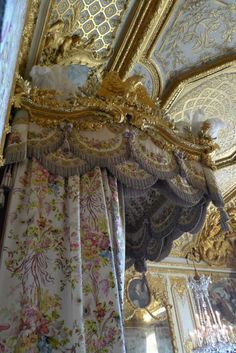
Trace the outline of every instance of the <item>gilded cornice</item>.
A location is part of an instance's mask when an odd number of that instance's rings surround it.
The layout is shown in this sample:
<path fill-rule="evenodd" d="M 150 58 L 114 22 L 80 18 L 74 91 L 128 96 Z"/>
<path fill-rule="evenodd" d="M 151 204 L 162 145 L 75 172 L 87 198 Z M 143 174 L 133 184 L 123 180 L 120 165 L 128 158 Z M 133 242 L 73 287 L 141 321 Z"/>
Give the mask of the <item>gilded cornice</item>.
<path fill-rule="evenodd" d="M 46 35 L 48 29 L 51 11 L 54 3 L 53 0 L 48 0 L 46 3 L 42 4 L 42 8 L 39 8 L 38 15 L 38 19 L 33 38 L 32 39 L 31 45 L 30 54 L 27 65 L 27 70 L 26 74 L 28 75 L 32 67 L 38 63 L 45 43 Z"/>
<path fill-rule="evenodd" d="M 219 169 L 224 168 L 230 166 L 234 164 L 236 164 L 236 150 L 231 153 L 233 154 L 231 154 L 226 157 L 220 158 L 216 160 L 215 165 L 216 163 L 216 168 Z"/>
<path fill-rule="evenodd" d="M 188 85 L 198 81 L 204 78 L 208 79 L 207 78 L 215 74 L 228 68 L 236 66 L 236 54 L 234 54 L 225 56 L 223 57 L 207 63 L 205 63 L 199 67 L 193 70 L 189 70 L 185 73 L 180 74 L 176 79 L 170 81 L 166 88 L 161 95 L 160 99 L 162 108 L 168 111 L 176 101 L 181 93 Z"/>
<path fill-rule="evenodd" d="M 26 17 L 26 21 L 23 32 L 21 48 L 20 49 L 19 56 L 18 61 L 19 59 L 19 67 L 18 71 L 23 77 L 26 66 L 27 62 L 30 48 L 35 28 L 37 19 L 38 19 L 38 14 L 41 1 L 39 0 L 31 0 L 29 3 Z"/>
<path fill-rule="evenodd" d="M 109 64 L 109 69 L 119 72 L 121 77 L 126 77 L 131 70 L 134 64 L 142 60 L 148 60 L 148 56 L 153 44 L 157 39 L 161 30 L 165 23 L 176 1 L 174 0 L 148 0 L 144 2 L 138 2 L 134 12 L 131 14 L 132 20 L 129 25 L 129 27 L 124 30 L 124 35 L 120 42 L 117 50 L 114 54 Z"/>

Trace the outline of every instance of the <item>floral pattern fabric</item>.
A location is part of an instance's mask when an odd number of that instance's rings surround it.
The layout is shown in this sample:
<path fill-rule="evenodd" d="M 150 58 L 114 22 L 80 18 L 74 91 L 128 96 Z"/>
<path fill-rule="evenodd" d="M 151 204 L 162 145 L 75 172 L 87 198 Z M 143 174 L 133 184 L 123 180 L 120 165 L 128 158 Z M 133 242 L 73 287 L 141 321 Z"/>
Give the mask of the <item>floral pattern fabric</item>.
<path fill-rule="evenodd" d="M 50 174 L 37 160 L 28 160 L 18 166 L 14 187 L 10 203 L 0 266 L 0 353 L 121 353 L 125 352 L 120 300 L 122 292 L 124 249 L 124 234 L 119 202 L 117 180 L 98 168 L 82 176 L 74 176 L 67 179 Z"/>

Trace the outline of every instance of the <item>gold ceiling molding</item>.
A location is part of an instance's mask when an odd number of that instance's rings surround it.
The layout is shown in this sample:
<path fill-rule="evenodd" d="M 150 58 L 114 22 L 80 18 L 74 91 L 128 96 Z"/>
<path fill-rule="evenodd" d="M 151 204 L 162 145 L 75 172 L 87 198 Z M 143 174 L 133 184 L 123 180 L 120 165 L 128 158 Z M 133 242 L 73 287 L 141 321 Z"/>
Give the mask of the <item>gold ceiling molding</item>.
<path fill-rule="evenodd" d="M 84 40 L 88 40 L 92 37 L 96 38 L 94 42 L 97 52 L 101 53 L 102 51 L 107 57 L 106 52 L 110 50 L 123 16 L 126 11 L 129 7 L 130 0 L 109 0 L 103 1 L 91 0 L 87 1 L 75 0 L 56 0 L 54 3 L 50 18 L 50 25 L 57 22 L 59 20 L 66 22 L 71 15 L 76 10 L 78 10 L 78 15 L 76 19 L 73 33 L 77 34 Z"/>
<path fill-rule="evenodd" d="M 236 164 L 236 150 L 231 153 L 233 154 L 227 155 L 229 156 L 222 158 L 218 158 L 220 159 L 216 160 L 216 164 L 215 162 L 217 169 L 219 169 L 224 168 L 230 166 L 234 164 Z M 235 182 L 236 184 L 236 181 Z"/>
<path fill-rule="evenodd" d="M 236 185 L 234 185 L 233 188 L 231 188 L 228 192 L 224 194 L 224 198 L 225 204 L 229 204 L 229 206 L 235 206 L 236 208 Z"/>
<path fill-rule="evenodd" d="M 157 40 L 161 31 L 176 1 L 172 0 L 147 0 L 144 2 L 137 2 L 137 4 L 130 16 L 132 19 L 127 29 L 124 29 L 124 36 L 118 44 L 118 48 L 115 52 L 109 64 L 109 69 L 119 72 L 121 77 L 126 77 L 134 65 L 140 61 L 144 60 L 147 62 L 149 59 L 150 52 L 154 44 Z"/>
<path fill-rule="evenodd" d="M 38 18 L 38 14 L 41 1 L 39 0 L 32 0 L 30 1 L 29 2 L 28 9 L 26 17 L 26 21 L 23 32 L 21 46 L 18 58 L 19 62 L 19 67 L 18 71 L 23 77 L 26 67 L 30 48 L 36 24 Z"/>
<path fill-rule="evenodd" d="M 152 77 L 152 97 L 154 98 L 159 97 L 162 87 L 161 85 L 162 85 L 160 78 L 160 76 L 156 66 L 150 61 L 144 57 L 142 57 L 142 59 L 138 62 L 141 64 L 145 67 L 147 68 Z"/>
<path fill-rule="evenodd" d="M 161 100 L 161 104 L 162 108 L 168 111 L 178 98 L 181 93 L 188 85 L 198 81 L 204 78 L 209 77 L 219 72 L 236 65 L 236 53 L 225 56 L 214 60 L 204 64 L 199 67 L 181 74 L 173 80 L 170 81 L 166 88 L 163 92 L 160 98 Z"/>
<path fill-rule="evenodd" d="M 48 30 L 50 17 L 51 11 L 55 0 L 48 0 L 43 12 L 43 13 L 40 19 L 39 17 L 40 23 L 39 22 L 40 27 L 36 29 L 41 33 L 36 33 L 36 36 L 38 35 L 38 37 L 36 37 L 35 46 L 35 52 L 33 53 L 32 64 L 31 62 L 31 67 L 35 65 L 39 62 L 41 54 L 43 50 L 46 39 L 46 34 Z"/>

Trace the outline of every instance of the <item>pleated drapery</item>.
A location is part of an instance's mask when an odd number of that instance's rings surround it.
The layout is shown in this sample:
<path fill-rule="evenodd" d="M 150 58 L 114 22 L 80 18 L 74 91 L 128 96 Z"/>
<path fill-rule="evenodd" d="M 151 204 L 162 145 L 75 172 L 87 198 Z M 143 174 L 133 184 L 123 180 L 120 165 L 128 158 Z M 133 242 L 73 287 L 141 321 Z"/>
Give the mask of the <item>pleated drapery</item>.
<path fill-rule="evenodd" d="M 0 276 L 1 289 L 0 294 L 0 352 L 9 353 L 47 353 L 51 352 L 92 353 L 125 352 L 122 323 L 121 304 L 124 270 L 124 225 L 122 213 L 122 203 L 118 194 L 117 179 L 98 167 L 82 176 L 72 176 L 66 179 L 49 173 L 36 159 L 21 162 L 17 168 L 7 217 L 5 235 L 1 259 Z"/>

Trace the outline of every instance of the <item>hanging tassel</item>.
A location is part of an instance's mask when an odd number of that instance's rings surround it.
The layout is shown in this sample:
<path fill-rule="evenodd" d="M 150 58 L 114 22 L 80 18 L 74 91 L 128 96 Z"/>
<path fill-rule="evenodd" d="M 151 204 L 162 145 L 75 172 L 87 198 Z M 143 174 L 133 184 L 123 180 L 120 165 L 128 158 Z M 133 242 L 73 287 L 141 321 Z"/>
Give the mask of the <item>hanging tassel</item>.
<path fill-rule="evenodd" d="M 229 224 L 230 219 L 227 213 L 223 207 L 218 207 L 218 209 L 220 213 L 220 222 L 221 228 L 223 232 L 230 232 L 232 230 Z"/>
<path fill-rule="evenodd" d="M 64 141 L 61 147 L 62 151 L 65 153 L 69 153 L 71 150 L 70 145 L 68 139 L 68 135 L 70 135 L 72 131 L 73 127 L 73 124 L 69 123 L 62 123 L 60 126 L 62 131 L 64 132 Z"/>
<path fill-rule="evenodd" d="M 4 188 L 11 189 L 12 187 L 13 180 L 12 179 L 12 166 L 9 166 L 5 168 L 1 184 L 1 187 Z"/>
<path fill-rule="evenodd" d="M 147 271 L 147 267 L 145 258 L 139 258 L 141 259 L 136 259 L 134 265 L 135 269 L 137 272 L 141 272 L 142 273 Z"/>
<path fill-rule="evenodd" d="M 62 147 L 61 147 L 63 152 L 65 153 L 69 153 L 70 151 L 70 145 L 66 137 L 62 145 Z"/>
<path fill-rule="evenodd" d="M 5 197 L 4 190 L 1 186 L 0 189 L 0 208 L 3 208 L 5 203 Z"/>

